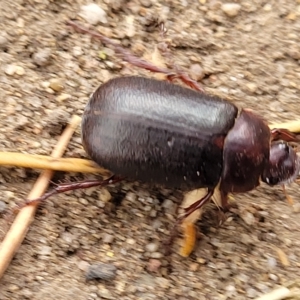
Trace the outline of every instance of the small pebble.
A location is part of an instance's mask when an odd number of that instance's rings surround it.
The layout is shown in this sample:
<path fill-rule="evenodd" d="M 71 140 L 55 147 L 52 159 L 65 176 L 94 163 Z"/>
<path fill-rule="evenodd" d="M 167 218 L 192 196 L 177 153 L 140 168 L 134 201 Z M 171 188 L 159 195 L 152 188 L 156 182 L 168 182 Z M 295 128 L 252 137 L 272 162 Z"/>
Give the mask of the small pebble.
<path fill-rule="evenodd" d="M 118 281 L 115 286 L 117 292 L 118 291 L 119 293 L 123 293 L 124 292 L 126 287 L 126 283 L 122 281 Z"/>
<path fill-rule="evenodd" d="M 226 3 L 221 6 L 222 11 L 228 16 L 230 17 L 234 17 L 237 16 L 241 8 L 241 5 L 236 3 Z"/>
<path fill-rule="evenodd" d="M 32 58 L 35 64 L 41 67 L 48 65 L 50 63 L 51 55 L 51 50 L 49 49 L 42 49 L 35 53 L 34 54 Z"/>
<path fill-rule="evenodd" d="M 277 260 L 276 259 L 272 257 L 268 257 L 267 262 L 269 268 L 275 268 L 277 265 Z"/>
<path fill-rule="evenodd" d="M 130 15 L 126 17 L 124 29 L 126 36 L 130 38 L 134 37 L 136 33 L 136 29 L 134 21 L 134 17 Z"/>
<path fill-rule="evenodd" d="M 290 266 L 290 264 L 288 256 L 286 254 L 282 249 L 278 248 L 275 250 L 277 250 L 277 254 L 282 265 L 285 266 Z"/>
<path fill-rule="evenodd" d="M 129 237 L 126 241 L 126 243 L 130 245 L 134 245 L 136 242 L 134 239 L 130 238 Z"/>
<path fill-rule="evenodd" d="M 77 263 L 78 268 L 83 271 L 86 272 L 87 272 L 89 267 L 90 267 L 90 264 L 88 262 L 81 260 Z"/>
<path fill-rule="evenodd" d="M 240 281 L 245 283 L 249 281 L 249 276 L 246 276 L 248 275 L 241 273 L 243 274 L 239 274 L 237 277 Z"/>
<path fill-rule="evenodd" d="M 205 74 L 204 70 L 203 69 L 200 65 L 201 64 L 192 64 L 190 67 L 189 72 L 192 78 L 197 81 L 201 81 L 204 78 Z"/>
<path fill-rule="evenodd" d="M 300 47 L 292 46 L 291 45 L 290 50 L 289 48 L 287 52 L 290 57 L 296 60 L 300 60 Z"/>
<path fill-rule="evenodd" d="M 22 289 L 22 294 L 25 298 L 30 299 L 32 299 L 34 295 L 33 292 L 26 288 L 24 289 Z"/>
<path fill-rule="evenodd" d="M 98 263 L 90 265 L 86 273 L 86 279 L 89 280 L 96 279 L 100 279 L 108 281 L 114 279 L 116 275 L 117 268 L 114 265 L 110 264 L 101 263 Z"/>
<path fill-rule="evenodd" d="M 161 288 L 166 289 L 170 286 L 170 281 L 168 279 L 161 277 L 156 277 L 155 280 Z"/>
<path fill-rule="evenodd" d="M 0 35 L 0 50 L 6 50 L 8 45 L 8 41 L 6 37 L 2 35 Z"/>
<path fill-rule="evenodd" d="M 268 12 L 272 10 L 272 5 L 269 3 L 268 3 L 264 5 L 263 10 Z"/>
<path fill-rule="evenodd" d="M 60 134 L 62 124 L 67 124 L 68 121 L 70 116 L 68 112 L 62 108 L 56 108 L 49 111 L 47 118 L 47 130 L 51 131 L 53 135 L 54 134 Z"/>
<path fill-rule="evenodd" d="M 256 290 L 252 288 L 248 288 L 246 291 L 247 297 L 250 298 L 255 298 L 257 295 L 258 294 Z"/>
<path fill-rule="evenodd" d="M 73 54 L 75 57 L 79 57 L 79 56 L 83 55 L 84 52 L 83 51 L 81 47 L 80 46 L 76 46 L 74 47 L 73 48 Z"/>
<path fill-rule="evenodd" d="M 227 285 L 225 289 L 226 291 L 226 296 L 229 297 L 233 297 L 236 293 L 236 289 L 234 285 L 228 285 L 228 287 Z"/>
<path fill-rule="evenodd" d="M 218 271 L 218 275 L 219 275 L 221 279 L 226 279 L 230 277 L 231 271 L 228 269 L 222 269 Z"/>
<path fill-rule="evenodd" d="M 158 252 L 154 252 L 151 254 L 151 258 L 158 259 L 163 257 L 162 253 Z"/>
<path fill-rule="evenodd" d="M 198 270 L 199 266 L 199 264 L 195 262 L 193 264 L 192 262 L 189 266 L 189 270 L 193 272 L 196 272 Z"/>
<path fill-rule="evenodd" d="M 128 192 L 126 195 L 126 199 L 131 202 L 135 202 L 137 198 L 137 194 L 132 192 Z"/>
<path fill-rule="evenodd" d="M 89 295 L 89 299 L 97 299 L 98 297 L 99 296 L 95 293 L 90 293 Z"/>
<path fill-rule="evenodd" d="M 84 204 L 82 205 L 87 206 L 89 203 L 89 201 L 84 198 L 79 198 L 78 202 L 81 204 Z"/>
<path fill-rule="evenodd" d="M 210 242 L 211 244 L 212 245 L 219 248 L 220 247 L 222 247 L 222 243 L 220 243 L 219 239 L 215 238 L 211 238 Z"/>
<path fill-rule="evenodd" d="M 254 93 L 256 92 L 258 88 L 256 84 L 254 83 L 250 83 L 252 82 L 248 83 L 247 82 L 246 86 L 249 91 L 249 92 Z"/>
<path fill-rule="evenodd" d="M 82 6 L 79 15 L 87 22 L 92 25 L 96 25 L 99 23 L 106 24 L 107 22 L 107 15 L 105 11 L 98 5 L 94 3 L 89 3 L 89 4 Z"/>
<path fill-rule="evenodd" d="M 4 212 L 6 208 L 6 203 L 2 201 L 0 201 L 0 213 Z"/>
<path fill-rule="evenodd" d="M 106 2 L 108 6 L 112 11 L 117 12 L 121 10 L 124 4 L 124 0 L 106 0 Z"/>
<path fill-rule="evenodd" d="M 143 209 L 145 212 L 150 212 L 151 210 L 151 206 L 149 205 L 145 205 Z"/>
<path fill-rule="evenodd" d="M 162 220 L 156 219 L 152 222 L 152 226 L 153 230 L 156 230 L 162 227 L 163 223 L 160 221 Z"/>
<path fill-rule="evenodd" d="M 61 79 L 57 78 L 54 78 L 50 80 L 49 87 L 56 92 L 59 92 L 63 90 L 64 86 L 63 81 Z"/>
<path fill-rule="evenodd" d="M 269 292 L 270 289 L 269 288 L 266 284 L 258 282 L 258 283 L 255 284 L 255 287 L 260 291 L 264 293 L 264 294 Z"/>
<path fill-rule="evenodd" d="M 284 240 L 284 244 L 288 247 L 290 247 L 293 243 L 290 239 L 286 238 Z"/>
<path fill-rule="evenodd" d="M 149 214 L 149 216 L 153 218 L 157 217 L 157 211 L 154 209 L 152 209 Z"/>
<path fill-rule="evenodd" d="M 62 93 L 62 94 L 56 97 L 56 101 L 58 102 L 62 102 L 66 100 L 71 98 L 71 95 L 69 94 Z"/>
<path fill-rule="evenodd" d="M 174 204 L 172 200 L 166 199 L 163 203 L 163 205 L 162 205 L 165 209 L 170 210 L 172 209 Z"/>
<path fill-rule="evenodd" d="M 14 65 L 8 65 L 5 69 L 4 71 L 6 75 L 7 75 L 11 76 L 15 74 L 16 70 L 16 66 Z"/>
<path fill-rule="evenodd" d="M 99 190 L 98 193 L 98 199 L 103 202 L 106 203 L 111 200 L 112 197 L 110 193 L 107 189 L 103 188 Z"/>
<path fill-rule="evenodd" d="M 150 272 L 157 272 L 159 268 L 160 268 L 162 263 L 161 262 L 160 260 L 156 259 L 150 259 L 147 266 L 147 270 Z"/>
<path fill-rule="evenodd" d="M 48 246 L 43 246 L 41 247 L 40 248 L 40 249 L 38 253 L 40 255 L 50 255 L 52 252 L 52 247 Z"/>
<path fill-rule="evenodd" d="M 20 66 L 16 66 L 15 71 L 16 74 L 20 76 L 24 75 L 25 73 L 25 72 L 24 68 Z"/>
<path fill-rule="evenodd" d="M 13 192 L 9 191 L 5 191 L 1 194 L 5 197 L 3 198 L 2 198 L 6 203 L 10 202 L 8 201 L 14 198 L 15 196 L 15 194 Z"/>
<path fill-rule="evenodd" d="M 65 231 L 61 233 L 61 237 L 66 243 L 71 244 L 73 241 L 75 237 L 74 236 L 72 233 Z"/>
<path fill-rule="evenodd" d="M 104 287 L 100 287 L 98 291 L 98 296 L 99 296 L 104 299 L 115 299 L 115 298 L 111 293 L 109 290 Z"/>
<path fill-rule="evenodd" d="M 141 5 L 146 8 L 150 8 L 152 6 L 152 2 L 149 0 L 140 0 Z"/>
<path fill-rule="evenodd" d="M 270 110 L 276 112 L 283 112 L 284 110 L 281 102 L 277 101 L 273 101 L 269 106 Z"/>
<path fill-rule="evenodd" d="M 300 211 L 300 203 L 298 202 L 293 205 L 293 210 L 295 213 L 299 213 Z"/>
<path fill-rule="evenodd" d="M 197 258 L 197 262 L 200 264 L 205 264 L 206 263 L 206 259 L 199 257 L 201 258 Z"/>
<path fill-rule="evenodd" d="M 252 242 L 253 242 L 251 238 L 248 234 L 242 233 L 240 237 L 241 244 L 242 243 L 246 245 L 252 244 Z"/>
<path fill-rule="evenodd" d="M 223 243 L 221 247 L 220 247 L 223 252 L 229 254 L 234 253 L 236 248 L 236 244 L 234 243 Z"/>
<path fill-rule="evenodd" d="M 255 221 L 255 217 L 250 212 L 246 211 L 242 213 L 241 212 L 241 217 L 246 224 L 249 225 L 254 225 Z"/>
<path fill-rule="evenodd" d="M 274 281 L 277 282 L 278 280 L 278 276 L 274 274 L 270 273 L 272 274 L 269 274 L 269 278 Z"/>
<path fill-rule="evenodd" d="M 150 243 L 146 245 L 146 251 L 150 252 L 154 252 L 157 251 L 158 247 L 159 247 L 158 243 Z"/>
<path fill-rule="evenodd" d="M 11 284 L 8 286 L 8 290 L 11 292 L 15 292 L 19 290 L 21 288 L 15 284 Z"/>
<path fill-rule="evenodd" d="M 104 233 L 106 234 L 104 234 L 102 239 L 103 243 L 107 244 L 111 244 L 113 242 L 114 238 L 114 236 L 110 234 Z"/>

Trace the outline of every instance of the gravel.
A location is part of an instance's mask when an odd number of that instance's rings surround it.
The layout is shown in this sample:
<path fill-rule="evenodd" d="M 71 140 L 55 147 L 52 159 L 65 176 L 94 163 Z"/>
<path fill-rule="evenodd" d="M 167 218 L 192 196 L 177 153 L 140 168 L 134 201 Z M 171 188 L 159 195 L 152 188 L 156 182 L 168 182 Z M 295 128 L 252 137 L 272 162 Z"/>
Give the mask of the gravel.
<path fill-rule="evenodd" d="M 95 264 L 90 265 L 86 273 L 86 279 L 89 280 L 96 279 L 100 279 L 104 280 L 109 281 L 115 278 L 117 269 L 114 265 L 110 264 L 97 263 Z"/>

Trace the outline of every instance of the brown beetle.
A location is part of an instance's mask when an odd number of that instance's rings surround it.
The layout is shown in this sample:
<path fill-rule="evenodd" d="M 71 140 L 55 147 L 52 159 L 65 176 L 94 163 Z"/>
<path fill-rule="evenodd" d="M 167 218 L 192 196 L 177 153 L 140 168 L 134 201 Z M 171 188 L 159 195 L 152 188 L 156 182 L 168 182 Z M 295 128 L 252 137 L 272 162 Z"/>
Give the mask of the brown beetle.
<path fill-rule="evenodd" d="M 135 65 L 152 71 L 169 74 L 168 79 L 179 78 L 195 90 L 179 86 L 168 82 L 133 76 L 113 79 L 103 84 L 94 92 L 85 109 L 82 121 L 82 141 L 87 154 L 100 165 L 108 169 L 115 175 L 106 181 L 96 180 L 59 185 L 52 191 L 39 198 L 28 202 L 30 203 L 47 199 L 51 195 L 71 190 L 114 183 L 126 178 L 156 184 L 170 188 L 178 188 L 184 191 L 199 189 L 206 189 L 206 194 L 184 210 L 177 223 L 181 222 L 209 201 L 217 188 L 220 195 L 220 205 L 225 211 L 228 205 L 228 194 L 248 192 L 257 187 L 261 181 L 271 185 L 283 185 L 294 180 L 299 172 L 300 160 L 295 151 L 288 143 L 298 141 L 297 136 L 285 129 L 277 129 L 271 130 L 262 118 L 250 110 L 244 109 L 239 112 L 235 105 L 225 100 L 205 94 L 200 86 L 183 73 L 171 74 L 169 70 L 156 67 L 134 56 L 107 38 L 97 33 L 92 32 L 72 22 L 68 23 L 81 31 L 89 33 L 115 48 L 126 60 Z"/>

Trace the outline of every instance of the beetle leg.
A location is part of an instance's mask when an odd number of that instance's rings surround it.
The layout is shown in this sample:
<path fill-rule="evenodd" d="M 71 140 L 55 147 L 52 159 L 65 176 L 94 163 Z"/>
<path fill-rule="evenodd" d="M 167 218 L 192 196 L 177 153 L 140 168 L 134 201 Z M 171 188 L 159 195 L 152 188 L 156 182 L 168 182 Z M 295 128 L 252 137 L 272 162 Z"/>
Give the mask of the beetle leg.
<path fill-rule="evenodd" d="M 188 257 L 193 250 L 195 246 L 196 243 L 197 231 L 194 223 L 189 222 L 185 222 L 185 220 L 184 220 L 181 226 L 181 228 L 183 232 L 183 241 L 182 246 L 180 250 L 180 255 L 184 257 Z"/>
<path fill-rule="evenodd" d="M 193 250 L 197 239 L 197 230 L 195 224 L 201 217 L 202 213 L 203 213 L 203 209 L 199 209 L 194 212 L 184 219 L 180 225 L 183 236 L 181 249 L 180 250 L 180 255 L 184 257 L 188 257 Z M 188 207 L 193 203 L 204 196 L 207 192 L 205 188 L 195 190 L 185 193 L 184 198 L 181 205 L 181 209 Z M 180 216 L 180 211 L 179 214 Z"/>
<path fill-rule="evenodd" d="M 289 204 L 289 205 L 293 205 L 294 203 L 293 199 L 292 198 L 287 192 L 285 186 L 286 185 L 282 185 L 282 188 L 285 195 L 286 199 Z"/>
<path fill-rule="evenodd" d="M 170 235 L 165 244 L 167 246 L 166 251 L 168 254 L 170 250 L 169 247 L 173 242 L 173 241 L 177 234 L 177 229 L 180 224 L 182 224 L 183 221 L 197 210 L 201 209 L 206 203 L 210 200 L 214 193 L 214 189 L 208 189 L 208 190 L 205 196 L 195 202 L 191 205 L 184 209 L 184 213 L 179 217 L 177 219 L 170 233 Z M 190 241 L 194 240 L 193 231 L 192 233 L 191 228 L 192 227 L 188 226 L 188 230 L 189 232 L 187 234 L 192 236 L 188 236 L 189 241 Z M 190 245 L 189 248 L 190 250 Z"/>
<path fill-rule="evenodd" d="M 125 178 L 118 177 L 114 175 L 105 180 L 88 180 L 76 182 L 58 184 L 54 189 L 46 193 L 40 197 L 36 198 L 32 200 L 26 200 L 25 204 L 18 207 L 20 209 L 26 206 L 26 205 L 30 205 L 34 204 L 38 202 L 42 202 L 46 200 L 52 196 L 58 194 L 73 190 L 79 189 L 83 189 L 98 186 L 104 186 L 122 181 Z"/>
<path fill-rule="evenodd" d="M 168 80 L 172 81 L 176 78 L 180 79 L 184 83 L 190 87 L 194 89 L 199 91 L 204 92 L 203 88 L 194 80 L 189 77 L 188 75 L 181 71 L 176 72 L 167 68 L 162 68 L 158 67 L 153 64 L 138 57 L 133 54 L 125 49 L 121 46 L 112 40 L 97 32 L 88 29 L 83 26 L 78 24 L 75 22 L 69 20 L 66 24 L 72 26 L 76 30 L 80 32 L 88 34 L 95 38 L 99 40 L 103 43 L 109 46 L 117 53 L 121 56 L 123 60 L 129 63 L 134 66 L 156 73 L 161 73 L 166 75 Z"/>
<path fill-rule="evenodd" d="M 286 129 L 275 128 L 271 130 L 271 137 L 273 141 L 275 140 L 279 140 L 279 139 L 283 140 L 287 142 L 299 142 L 300 140 L 298 136 L 287 129 Z"/>
<path fill-rule="evenodd" d="M 208 191 L 206 195 L 202 198 L 191 205 L 189 207 L 185 208 L 183 215 L 178 218 L 177 222 L 181 223 L 182 221 L 190 215 L 197 210 L 201 208 L 210 200 L 213 195 L 214 191 L 214 189 L 208 189 Z"/>
<path fill-rule="evenodd" d="M 179 79 L 185 84 L 191 88 L 198 91 L 203 92 L 204 92 L 204 90 L 196 81 L 192 79 L 185 73 L 181 71 L 176 72 L 178 73 L 170 73 L 165 75 L 167 75 L 167 79 L 172 82 L 176 79 Z"/>

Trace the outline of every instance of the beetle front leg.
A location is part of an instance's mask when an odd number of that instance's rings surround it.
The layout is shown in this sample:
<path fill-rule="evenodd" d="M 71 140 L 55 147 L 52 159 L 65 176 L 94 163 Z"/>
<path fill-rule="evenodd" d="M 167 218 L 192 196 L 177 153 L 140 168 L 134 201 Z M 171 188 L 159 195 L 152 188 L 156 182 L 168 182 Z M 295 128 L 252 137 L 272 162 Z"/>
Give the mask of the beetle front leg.
<path fill-rule="evenodd" d="M 279 128 L 275 128 L 271 130 L 271 137 L 272 141 L 279 140 L 283 140 L 287 142 L 299 142 L 300 140 L 298 136 L 292 132 L 287 129 Z"/>

